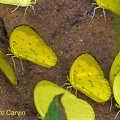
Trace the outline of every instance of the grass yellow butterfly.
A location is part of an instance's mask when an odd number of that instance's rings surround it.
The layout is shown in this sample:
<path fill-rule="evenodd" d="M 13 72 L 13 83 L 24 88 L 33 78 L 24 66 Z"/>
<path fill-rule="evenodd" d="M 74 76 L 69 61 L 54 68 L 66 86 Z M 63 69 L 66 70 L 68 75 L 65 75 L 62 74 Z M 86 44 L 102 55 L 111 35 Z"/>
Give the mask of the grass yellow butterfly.
<path fill-rule="evenodd" d="M 106 101 L 110 98 L 111 94 L 111 90 L 110 86 L 108 82 L 105 78 L 102 70 L 101 69 L 101 68 L 97 62 L 91 54 L 89 54 L 85 53 L 87 54 L 83 54 L 79 56 L 78 56 L 72 65 L 69 73 L 68 80 L 74 88 L 80 91 L 92 99 L 97 102 L 102 103 Z"/>
<path fill-rule="evenodd" d="M 0 50 L 0 68 L 4 73 L 13 85 L 17 85 L 18 81 L 14 71 L 11 66 L 7 60 L 5 55 L 1 49 Z"/>
<path fill-rule="evenodd" d="M 0 3 L 5 4 L 13 5 L 17 6 L 26 7 L 32 5 L 30 4 L 35 4 L 36 2 L 36 0 L 0 0 Z"/>
<path fill-rule="evenodd" d="M 107 9 L 113 12 L 118 15 L 120 15 L 120 0 L 95 0 L 99 7 L 105 9 Z"/>
<path fill-rule="evenodd" d="M 120 108 L 120 51 L 117 56 L 115 58 L 112 64 L 109 75 L 109 78 L 113 92 L 113 95 L 117 103 L 115 106 L 118 108 Z M 115 119 L 116 119 L 120 111 L 118 111 L 118 113 L 116 115 Z"/>
<path fill-rule="evenodd" d="M 113 95 L 115 99 L 116 103 L 117 102 L 115 106 L 115 107 L 120 108 L 120 69 L 114 78 L 113 84 L 112 88 L 113 86 Z M 116 115 L 114 119 L 116 119 L 118 115 L 120 112 L 120 110 L 119 110 Z"/>
<path fill-rule="evenodd" d="M 41 37 L 30 27 L 26 25 L 21 25 L 17 27 L 12 31 L 12 32 L 10 36 L 9 44 L 10 46 L 10 50 L 14 55 L 15 56 L 19 58 L 25 59 L 42 66 L 49 68 L 53 66 L 55 66 L 56 62 L 57 62 L 57 58 L 53 50 L 48 46 L 47 45 Z"/>
<path fill-rule="evenodd" d="M 120 72 L 120 51 L 117 56 L 115 58 L 112 64 L 109 75 L 109 81 L 110 79 L 111 88 L 113 86 L 114 78 L 117 74 L 118 72 L 119 70 Z"/>
<path fill-rule="evenodd" d="M 115 99 L 118 104 L 118 105 L 115 106 L 119 108 L 120 108 L 120 70 L 114 78 L 113 87 L 113 94 Z"/>
<path fill-rule="evenodd" d="M 32 4 L 36 4 L 36 0 L 0 0 L 0 3 L 5 4 L 17 6 L 12 12 L 13 12 L 19 7 L 26 7 L 24 15 L 25 16 L 27 9 L 29 6 L 33 9 L 33 10 L 35 14 L 34 7 L 33 8 Z"/>
<path fill-rule="evenodd" d="M 66 90 L 51 82 L 46 80 L 43 80 L 39 82 L 36 86 L 34 90 L 34 100 L 36 108 L 38 112 L 41 116 L 44 119 L 46 112 L 47 114 L 48 108 L 49 106 L 54 97 L 59 94 L 64 93 L 64 96 L 63 96 L 61 101 L 65 109 L 66 115 L 68 119 L 69 120 L 93 120 L 95 119 L 95 115 L 93 110 L 91 106 L 86 102 L 80 99 L 76 98 L 77 97 L 73 95 L 73 94 Z"/>

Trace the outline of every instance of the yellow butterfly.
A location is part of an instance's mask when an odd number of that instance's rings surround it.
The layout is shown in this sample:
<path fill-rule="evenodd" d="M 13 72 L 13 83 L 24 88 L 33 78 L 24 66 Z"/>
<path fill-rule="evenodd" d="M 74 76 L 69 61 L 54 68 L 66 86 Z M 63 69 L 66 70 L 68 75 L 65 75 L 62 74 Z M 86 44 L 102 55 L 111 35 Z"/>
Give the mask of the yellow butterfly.
<path fill-rule="evenodd" d="M 115 107 L 120 108 L 120 69 L 114 78 L 112 89 L 113 87 L 113 95 L 117 103 L 116 102 Z M 114 119 L 115 120 L 116 120 L 117 117 L 120 112 L 120 110 L 119 110 L 116 115 Z"/>
<path fill-rule="evenodd" d="M 120 70 L 120 51 L 117 56 L 116 55 L 115 59 L 112 64 L 109 75 L 109 78 L 110 82 L 112 88 L 113 86 L 114 78 L 118 73 Z"/>
<path fill-rule="evenodd" d="M 13 12 L 19 7 L 26 7 L 24 15 L 25 17 L 26 13 L 26 12 L 29 6 L 33 9 L 33 10 L 35 14 L 34 7 L 33 8 L 32 4 L 36 4 L 36 0 L 0 0 L 0 3 L 5 4 L 17 6 L 12 12 Z"/>
<path fill-rule="evenodd" d="M 55 54 L 52 49 L 48 46 L 46 44 L 42 38 L 30 27 L 26 25 L 22 25 L 17 27 L 12 31 L 9 42 L 10 46 L 10 50 L 16 57 L 28 60 L 39 65 L 49 68 L 53 66 L 55 66 L 56 62 L 57 62 L 57 58 Z"/>
<path fill-rule="evenodd" d="M 92 55 L 88 54 L 83 54 L 81 55 L 76 59 L 71 67 L 69 75 L 68 80 L 74 88 L 80 91 L 95 101 L 101 103 L 106 101 L 110 98 L 111 94 L 111 90 L 110 86 L 108 82 L 105 78 L 102 70 L 101 69 L 101 68 L 97 62 L 93 57 Z"/>
<path fill-rule="evenodd" d="M 30 4 L 35 4 L 36 2 L 36 0 L 0 0 L 0 3 L 5 4 L 13 5 L 17 6 L 26 7 L 32 5 Z"/>
<path fill-rule="evenodd" d="M 113 95 L 117 103 L 115 106 L 118 108 L 120 108 L 120 51 L 117 56 L 116 55 L 115 59 L 112 64 L 110 71 L 109 78 L 113 92 Z M 114 119 L 116 119 L 120 111 L 119 110 Z"/>
<path fill-rule="evenodd" d="M 117 103 L 116 107 L 120 108 L 120 70 L 114 78 L 113 87 L 113 94 L 115 99 Z"/>
<path fill-rule="evenodd" d="M 68 120 L 94 120 L 95 118 L 95 114 L 91 106 L 86 102 L 80 99 L 76 98 L 77 97 L 73 95 L 73 94 L 66 90 L 51 82 L 46 80 L 43 80 L 37 84 L 34 90 L 34 100 L 36 108 L 39 114 L 41 115 L 42 119 L 44 119 L 45 115 L 47 112 L 50 104 L 54 97 L 55 96 L 59 94 L 64 93 L 64 94 L 61 100 L 63 105 L 65 109 L 66 117 L 67 115 Z"/>
<path fill-rule="evenodd" d="M 13 85 L 17 85 L 18 81 L 14 71 L 11 66 L 7 60 L 5 55 L 1 49 L 0 50 L 0 68 L 8 78 Z"/>
<path fill-rule="evenodd" d="M 120 15 L 120 0 L 95 0 L 99 7 L 105 9 L 107 9 L 113 12 L 118 15 Z"/>

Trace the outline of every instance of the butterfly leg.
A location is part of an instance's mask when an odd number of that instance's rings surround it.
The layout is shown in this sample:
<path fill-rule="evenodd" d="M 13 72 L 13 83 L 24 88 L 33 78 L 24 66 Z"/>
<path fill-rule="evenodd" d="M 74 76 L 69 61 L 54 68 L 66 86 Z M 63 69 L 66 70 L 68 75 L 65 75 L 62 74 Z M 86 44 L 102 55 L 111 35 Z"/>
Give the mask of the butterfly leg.
<path fill-rule="evenodd" d="M 23 0 L 21 0 L 20 4 L 13 10 L 10 12 L 12 13 L 16 11 L 20 6 Z"/>
<path fill-rule="evenodd" d="M 11 58 L 13 62 L 15 68 L 16 70 L 16 67 L 14 59 L 15 56 L 12 56 Z M 10 56 L 14 54 L 6 54 L 6 56 Z"/>
<path fill-rule="evenodd" d="M 15 9 L 11 11 L 11 13 L 15 12 L 20 6 L 19 4 Z"/>
<path fill-rule="evenodd" d="M 65 83 L 61 86 L 63 87 L 67 85 L 67 86 L 71 84 L 69 83 Z"/>
<path fill-rule="evenodd" d="M 116 115 L 114 119 L 115 120 L 116 120 L 118 115 L 119 115 L 120 111 L 120 110 L 119 110 Z"/>
<path fill-rule="evenodd" d="M 93 13 L 91 20 L 94 18 L 96 10 L 100 8 L 101 7 L 95 7 Z"/>
<path fill-rule="evenodd" d="M 110 113 L 111 111 L 113 106 L 112 103 L 113 97 L 111 97 L 111 101 L 110 108 Z"/>
<path fill-rule="evenodd" d="M 22 59 L 20 57 L 21 66 L 23 71 L 25 71 L 22 63 Z"/>
<path fill-rule="evenodd" d="M 11 58 L 13 62 L 15 68 L 16 70 L 16 65 L 14 59 L 15 56 L 12 56 Z"/>
<path fill-rule="evenodd" d="M 105 20 L 106 22 L 106 18 L 105 9 L 103 9 L 103 12 Z"/>
<path fill-rule="evenodd" d="M 68 86 L 67 89 L 67 90 L 71 92 L 72 90 L 73 87 L 72 86 Z M 69 90 L 70 88 L 71 90 Z"/>
<path fill-rule="evenodd" d="M 35 11 L 34 6 L 30 5 L 30 7 L 36 15 L 37 15 Z M 25 9 L 24 16 L 24 18 L 27 12 L 27 10 L 29 6 L 28 5 Z"/>
<path fill-rule="evenodd" d="M 35 11 L 34 6 L 30 5 L 30 7 L 37 16 L 37 13 Z"/>

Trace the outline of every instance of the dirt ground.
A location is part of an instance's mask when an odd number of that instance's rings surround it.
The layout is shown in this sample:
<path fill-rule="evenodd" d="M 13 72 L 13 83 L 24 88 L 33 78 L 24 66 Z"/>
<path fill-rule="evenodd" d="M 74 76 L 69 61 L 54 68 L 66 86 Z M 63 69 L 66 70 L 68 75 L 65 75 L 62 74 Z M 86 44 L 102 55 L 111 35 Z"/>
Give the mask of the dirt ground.
<path fill-rule="evenodd" d="M 12 116 L 0 115 L 0 120 L 37 120 L 37 112 L 35 108 L 33 97 L 33 91 L 37 83 L 42 80 L 45 79 L 49 80 L 61 86 L 63 85 L 69 72 L 71 66 L 76 57 L 82 53 L 91 53 L 97 60 L 101 66 L 105 74 L 106 78 L 108 78 L 110 68 L 113 61 L 118 52 L 118 44 L 115 39 L 115 33 L 114 16 L 112 12 L 106 10 L 106 15 L 107 19 L 105 20 L 103 14 L 102 9 L 96 10 L 95 17 L 91 20 L 94 7 L 92 7 L 93 0 L 46 0 L 44 1 L 38 0 L 34 6 L 36 15 L 31 8 L 27 9 L 27 12 L 24 18 L 25 8 L 19 7 L 15 12 L 11 13 L 11 11 L 15 9 L 15 6 L 7 5 L 0 4 L 0 15 L 3 19 L 9 36 L 13 29 L 17 26 L 21 24 L 26 24 L 34 28 L 45 41 L 55 52 L 58 58 L 58 61 L 55 67 L 53 67 L 50 69 L 42 67 L 25 60 L 23 60 L 23 64 L 25 71 L 23 72 L 21 68 L 20 60 L 17 58 L 14 59 L 16 63 L 16 67 L 15 71 L 17 75 L 19 80 L 19 84 L 15 87 L 11 84 L 1 70 L 0 73 L 0 111 L 12 110 L 23 111 L 27 112 L 25 116 Z M 78 97 L 88 102 L 93 108 L 95 112 L 96 120 L 113 120 L 119 109 L 114 107 L 110 110 L 111 101 L 110 100 L 103 104 L 96 103 L 80 92 L 78 92 Z M 4 43 L 0 43 L 0 47 L 1 46 L 5 53 L 8 53 L 8 40 Z M 13 63 L 10 56 L 7 57 L 13 67 Z M 116 118 L 120 119 L 120 115 Z M 113 100 L 113 106 L 115 102 Z"/>

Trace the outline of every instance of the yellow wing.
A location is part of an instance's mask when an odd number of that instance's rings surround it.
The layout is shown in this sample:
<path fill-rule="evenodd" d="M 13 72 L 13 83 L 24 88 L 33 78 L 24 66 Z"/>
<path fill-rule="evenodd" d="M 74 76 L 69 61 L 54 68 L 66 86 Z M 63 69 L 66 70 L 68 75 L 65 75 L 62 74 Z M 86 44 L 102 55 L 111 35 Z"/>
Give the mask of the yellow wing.
<path fill-rule="evenodd" d="M 36 2 L 36 0 L 0 0 L 0 3 L 5 4 L 13 5 L 17 6 L 26 7 L 32 5 L 30 4 L 35 4 Z"/>
<path fill-rule="evenodd" d="M 101 69 L 99 65 L 96 60 L 91 56 L 93 55 L 87 54 L 83 54 L 79 56 L 74 62 L 70 70 L 69 77 L 68 79 L 71 84 L 74 88 L 79 90 L 92 99 L 97 102 L 101 102 L 100 103 L 107 101 L 110 97 L 111 95 L 111 91 L 110 86 L 108 82 L 104 77 L 103 71 Z"/>
<path fill-rule="evenodd" d="M 64 97 L 63 95 L 61 102 L 62 100 L 63 107 L 64 105 L 65 110 L 68 120 L 93 120 L 95 119 L 95 115 L 93 110 L 91 106 L 86 102 L 80 99 L 76 98 L 77 97 L 73 95 L 73 94 L 66 90 L 60 87 L 55 84 L 53 84 L 53 83 L 46 80 L 42 80 L 44 81 L 39 82 L 36 86 L 34 90 L 34 100 L 37 111 L 38 111 L 42 118 L 44 118 L 50 104 L 55 95 L 62 94 L 60 93 L 64 93 Z"/>
<path fill-rule="evenodd" d="M 112 64 L 109 75 L 109 78 L 110 82 L 112 88 L 113 86 L 114 78 L 117 74 L 119 70 L 120 72 L 120 51 L 117 56 L 116 55 L 115 59 Z"/>
<path fill-rule="evenodd" d="M 118 104 L 118 107 L 120 107 L 120 70 L 115 77 L 114 79 L 113 86 L 113 94 L 115 99 Z"/>
<path fill-rule="evenodd" d="M 99 7 L 110 10 L 115 13 L 115 14 L 120 15 L 120 0 L 95 0 Z"/>
<path fill-rule="evenodd" d="M 28 60 L 39 65 L 50 68 L 50 67 L 55 66 L 56 62 L 57 62 L 57 58 L 55 54 L 52 49 L 48 46 L 46 44 L 42 38 L 31 28 L 30 27 L 25 25 L 21 25 L 21 26 L 16 27 L 13 31 L 10 37 L 10 42 L 9 40 L 10 47 L 10 51 L 17 57 Z"/>
<path fill-rule="evenodd" d="M 17 85 L 18 81 L 14 71 L 7 60 L 5 55 L 4 54 L 0 48 L 0 68 L 8 78 L 13 85 Z"/>

